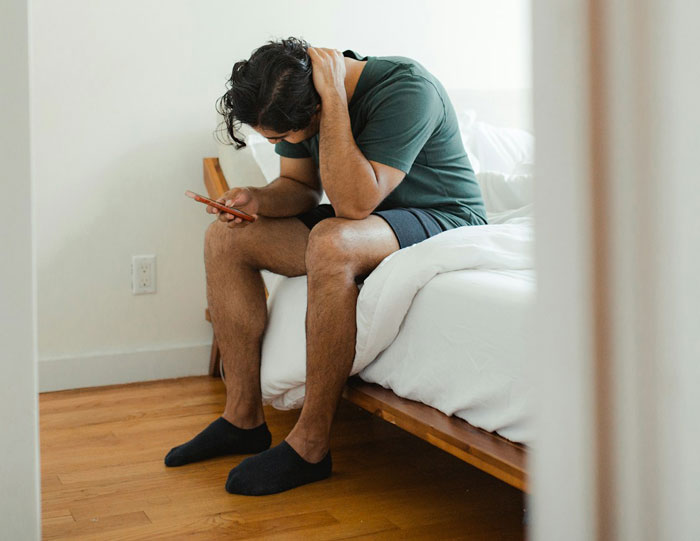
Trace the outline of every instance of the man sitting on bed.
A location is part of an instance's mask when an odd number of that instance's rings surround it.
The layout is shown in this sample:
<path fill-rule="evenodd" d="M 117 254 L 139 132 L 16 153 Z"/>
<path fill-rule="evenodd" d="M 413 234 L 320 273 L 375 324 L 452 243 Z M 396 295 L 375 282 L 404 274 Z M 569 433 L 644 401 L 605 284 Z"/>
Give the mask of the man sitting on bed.
<path fill-rule="evenodd" d="M 237 130 L 244 123 L 274 143 L 282 165 L 279 178 L 262 188 L 234 188 L 220 199 L 258 218 L 251 224 L 208 206 L 207 212 L 219 215 L 206 232 L 205 251 L 208 303 L 223 362 L 228 399 L 222 416 L 190 441 L 172 449 L 164 459 L 167 466 L 177 466 L 222 455 L 258 453 L 231 470 L 225 487 L 230 493 L 256 495 L 276 493 L 331 476 L 330 432 L 334 414 L 355 356 L 357 279 L 367 275 L 389 254 L 452 228 L 487 223 L 482 197 L 460 137 L 455 112 L 441 83 L 417 62 L 405 57 L 363 57 L 354 52 L 309 47 L 304 41 L 292 38 L 260 46 L 249 59 L 235 63 L 226 93 L 218 102 L 228 133 L 238 149 L 244 145 Z M 306 397 L 299 419 L 284 441 L 270 449 L 271 435 L 264 421 L 260 380 L 261 343 L 267 316 L 261 269 L 288 276 L 308 275 L 308 303 L 306 319 Z M 318 206 L 323 189 L 332 204 Z"/>

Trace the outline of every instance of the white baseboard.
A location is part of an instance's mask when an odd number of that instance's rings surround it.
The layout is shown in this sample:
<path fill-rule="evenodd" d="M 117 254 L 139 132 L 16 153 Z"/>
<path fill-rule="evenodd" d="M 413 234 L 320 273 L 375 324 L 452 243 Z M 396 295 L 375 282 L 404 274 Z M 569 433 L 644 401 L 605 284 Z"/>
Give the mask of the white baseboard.
<path fill-rule="evenodd" d="M 39 391 L 43 392 L 164 379 L 207 374 L 211 344 L 192 345 L 155 349 L 93 354 L 84 356 L 39 359 Z"/>

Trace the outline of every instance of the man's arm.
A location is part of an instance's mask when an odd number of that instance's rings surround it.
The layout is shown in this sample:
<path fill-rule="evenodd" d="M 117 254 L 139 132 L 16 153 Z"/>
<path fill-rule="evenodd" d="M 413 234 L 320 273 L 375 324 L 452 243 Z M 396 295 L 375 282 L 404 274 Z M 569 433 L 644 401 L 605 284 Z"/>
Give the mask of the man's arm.
<path fill-rule="evenodd" d="M 337 216 L 353 219 L 362 219 L 368 216 L 379 204 L 405 177 L 405 172 L 377 162 L 367 160 L 357 145 L 352 134 L 348 108 L 347 96 L 344 84 L 345 76 L 345 66 L 342 54 L 336 50 L 309 48 L 309 54 L 313 63 L 313 73 L 314 83 L 322 101 L 320 127 L 319 157 L 320 173 L 326 193 L 333 206 Z"/>
<path fill-rule="evenodd" d="M 308 211 L 318 205 L 322 191 L 316 167 L 311 158 L 293 158 L 281 157 L 280 176 L 269 184 L 260 188 L 251 187 L 249 189 L 258 202 L 258 215 L 270 217 L 289 217 Z"/>
<path fill-rule="evenodd" d="M 281 157 L 281 163 L 280 176 L 268 185 L 262 188 L 250 187 L 236 187 L 223 194 L 218 200 L 229 206 L 237 208 L 253 216 L 282 217 L 290 217 L 310 210 L 317 205 L 322 193 L 317 170 L 311 158 L 296 159 Z M 229 228 L 245 227 L 250 223 L 208 205 L 207 213 L 219 215 L 219 220 L 227 223 Z"/>

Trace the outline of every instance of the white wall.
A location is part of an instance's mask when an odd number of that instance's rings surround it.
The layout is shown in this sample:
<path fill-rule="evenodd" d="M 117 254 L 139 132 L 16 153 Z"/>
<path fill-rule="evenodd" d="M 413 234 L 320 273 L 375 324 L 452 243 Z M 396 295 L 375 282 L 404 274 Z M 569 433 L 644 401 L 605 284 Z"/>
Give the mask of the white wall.
<path fill-rule="evenodd" d="M 0 85 L 2 92 L 0 103 L 0 174 L 2 195 L 0 202 L 0 251 L 3 255 L 0 265 L 0 443 L 0 539 L 38 540 L 40 536 L 36 354 L 36 335 L 31 203 L 32 189 L 30 170 L 29 103 L 28 11 L 25 0 L 12 0 L 2 3 L 0 14 Z"/>
<path fill-rule="evenodd" d="M 528 0 L 476 1 L 318 1 L 294 2 L 275 0 L 262 3 L 225 0 L 196 2 L 192 0 L 151 1 L 33 0 L 32 5 L 32 96 L 38 256 L 39 348 L 42 390 L 204 372 L 211 328 L 204 320 L 205 296 L 202 239 L 208 221 L 203 211 L 182 195 L 185 189 L 202 189 L 201 157 L 215 154 L 213 106 L 234 63 L 271 37 L 302 36 L 315 45 L 354 49 L 363 54 L 413 56 L 440 76 L 446 87 L 507 90 L 530 87 Z M 158 294 L 132 297 L 129 273 L 131 254 L 155 253 L 158 258 Z"/>

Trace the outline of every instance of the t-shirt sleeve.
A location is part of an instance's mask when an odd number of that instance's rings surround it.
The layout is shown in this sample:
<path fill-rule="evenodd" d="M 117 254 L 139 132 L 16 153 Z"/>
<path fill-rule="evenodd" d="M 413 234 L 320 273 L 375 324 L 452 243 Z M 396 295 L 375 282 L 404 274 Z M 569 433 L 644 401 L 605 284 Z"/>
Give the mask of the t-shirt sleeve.
<path fill-rule="evenodd" d="M 414 76 L 387 87 L 385 96 L 381 97 L 370 111 L 365 127 L 356 139 L 356 143 L 366 158 L 395 168 L 408 173 L 422 148 L 444 119 L 444 106 L 436 88 L 423 78 Z"/>
<path fill-rule="evenodd" d="M 274 148 L 276 153 L 281 156 L 291 158 L 307 158 L 312 156 L 309 151 L 303 143 L 292 144 L 286 141 L 281 141 L 276 143 Z"/>

